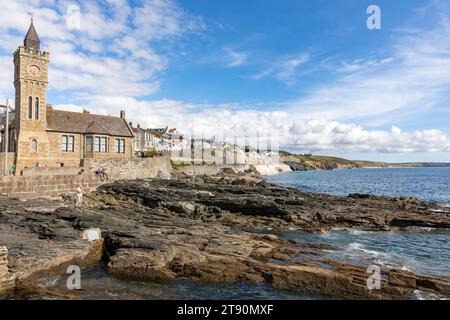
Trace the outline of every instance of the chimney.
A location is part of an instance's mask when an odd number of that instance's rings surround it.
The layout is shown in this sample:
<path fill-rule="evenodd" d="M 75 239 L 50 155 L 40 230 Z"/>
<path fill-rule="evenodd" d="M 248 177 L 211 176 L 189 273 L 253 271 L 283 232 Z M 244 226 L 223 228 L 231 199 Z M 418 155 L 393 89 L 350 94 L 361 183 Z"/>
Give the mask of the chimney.
<path fill-rule="evenodd" d="M 129 126 L 132 127 L 133 127 L 133 123 L 131 122 L 129 122 Z"/>
<path fill-rule="evenodd" d="M 139 125 L 138 123 L 137 128 L 140 129 L 140 124 Z"/>
<path fill-rule="evenodd" d="M 123 110 L 121 110 L 120 113 L 120 117 L 121 119 L 125 119 L 126 117 L 126 112 Z"/>

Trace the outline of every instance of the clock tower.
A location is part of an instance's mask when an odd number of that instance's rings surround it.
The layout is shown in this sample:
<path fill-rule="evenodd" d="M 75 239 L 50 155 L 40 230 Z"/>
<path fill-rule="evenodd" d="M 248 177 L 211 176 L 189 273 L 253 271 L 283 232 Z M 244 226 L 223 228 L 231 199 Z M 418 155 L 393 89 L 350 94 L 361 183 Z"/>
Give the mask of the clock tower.
<path fill-rule="evenodd" d="M 33 23 L 33 18 L 23 44 L 18 48 L 14 54 L 14 75 L 15 97 L 15 125 L 17 146 L 16 147 L 16 165 L 18 170 L 28 167 L 36 167 L 40 165 L 39 158 L 48 158 L 49 150 L 49 143 L 46 131 L 46 93 L 48 82 L 48 69 L 50 54 L 40 49 L 40 40 Z"/>

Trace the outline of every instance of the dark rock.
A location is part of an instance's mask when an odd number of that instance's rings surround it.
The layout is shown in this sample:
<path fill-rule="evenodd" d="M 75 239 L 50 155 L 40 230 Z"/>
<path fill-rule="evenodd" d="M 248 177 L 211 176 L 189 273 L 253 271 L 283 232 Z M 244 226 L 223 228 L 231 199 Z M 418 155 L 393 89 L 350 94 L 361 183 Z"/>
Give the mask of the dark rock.
<path fill-rule="evenodd" d="M 101 227 L 105 241 L 105 260 L 110 274 L 153 280 L 184 278 L 207 282 L 246 282 L 255 283 L 268 282 L 276 287 L 303 290 L 315 290 L 323 293 L 345 297 L 372 298 L 410 298 L 415 289 L 450 297 L 450 286 L 447 280 L 420 276 L 403 270 L 382 270 L 388 277 L 380 292 L 368 292 L 365 282 L 367 275 L 366 268 L 337 261 L 324 260 L 322 251 L 340 249 L 326 244 L 298 243 L 281 239 L 274 235 L 241 231 L 250 228 L 271 228 L 275 230 L 290 230 L 323 231 L 332 228 L 359 228 L 369 230 L 407 230 L 412 227 L 450 228 L 450 217 L 430 214 L 428 204 L 418 204 L 412 199 L 394 200 L 390 198 L 361 195 L 345 197 L 305 193 L 238 176 L 220 176 L 216 177 L 200 177 L 193 182 L 192 177 L 178 180 L 150 180 L 120 181 L 103 185 L 95 192 L 85 196 L 86 209 L 76 209 L 66 201 L 74 201 L 69 195 L 61 201 L 39 199 L 22 202 L 0 197 L 0 241 L 8 247 L 10 272 L 28 286 L 30 279 L 40 274 L 51 274 L 53 267 L 62 267 L 73 261 L 98 262 L 98 246 L 94 260 L 90 254 L 91 246 L 81 239 L 82 229 Z M 404 202 L 410 205 L 409 210 L 404 210 Z"/>

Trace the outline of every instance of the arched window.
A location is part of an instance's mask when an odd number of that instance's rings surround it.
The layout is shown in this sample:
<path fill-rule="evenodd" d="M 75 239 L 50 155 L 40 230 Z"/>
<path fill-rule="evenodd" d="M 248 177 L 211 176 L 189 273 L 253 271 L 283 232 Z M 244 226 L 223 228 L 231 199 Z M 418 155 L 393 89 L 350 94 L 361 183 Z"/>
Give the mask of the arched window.
<path fill-rule="evenodd" d="M 31 119 L 33 118 L 33 109 L 32 98 L 30 95 L 28 105 L 28 118 Z"/>
<path fill-rule="evenodd" d="M 33 152 L 37 152 L 38 145 L 37 140 L 33 139 L 31 142 L 31 151 Z"/>
<path fill-rule="evenodd" d="M 39 98 L 36 98 L 35 105 L 35 119 L 38 120 L 39 118 Z"/>

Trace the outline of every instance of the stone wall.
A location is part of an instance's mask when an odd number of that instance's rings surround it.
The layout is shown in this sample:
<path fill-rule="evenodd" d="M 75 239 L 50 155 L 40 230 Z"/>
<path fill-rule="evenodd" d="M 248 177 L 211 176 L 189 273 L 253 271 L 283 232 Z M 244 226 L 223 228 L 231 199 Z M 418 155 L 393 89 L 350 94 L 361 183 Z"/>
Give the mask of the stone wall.
<path fill-rule="evenodd" d="M 52 175 L 78 175 L 82 173 L 83 169 L 79 167 L 40 167 L 36 168 L 27 168 L 22 171 L 22 176 L 38 176 L 47 175 L 45 176 Z"/>
<path fill-rule="evenodd" d="M 87 191 L 97 188 L 101 183 L 100 179 L 92 175 L 82 174 L 84 175 L 62 175 L 40 176 L 32 176 L 0 177 L 0 195 L 4 195 L 12 197 L 16 197 L 22 199 L 36 198 L 50 196 L 57 196 L 64 193 L 73 193 L 77 187 L 81 184 L 83 188 Z"/>
<path fill-rule="evenodd" d="M 278 164 L 252 165 L 245 165 L 241 164 L 231 165 L 197 164 L 194 166 L 185 164 L 187 163 L 179 164 L 175 163 L 176 171 L 182 173 L 193 176 L 204 175 L 216 175 L 221 173 L 226 172 L 230 169 L 237 173 L 241 173 L 249 170 L 253 172 L 257 173 L 263 176 L 267 176 L 279 174 L 284 172 L 288 172 L 292 171 L 288 165 L 282 163 Z"/>
<path fill-rule="evenodd" d="M 193 176 L 206 175 L 210 176 L 211 175 L 216 175 L 221 173 L 229 169 L 233 170 L 236 173 L 244 172 L 245 170 L 249 170 L 251 166 L 245 165 L 223 165 L 219 166 L 215 165 L 207 165 L 209 164 L 204 165 L 196 164 L 195 166 L 183 164 L 184 165 L 175 165 L 177 171 L 185 174 Z"/>
<path fill-rule="evenodd" d="M 92 173 L 100 169 L 106 169 L 106 172 L 110 180 L 115 179 L 127 179 L 150 178 L 164 178 L 169 179 L 172 173 L 172 169 L 170 155 L 163 155 L 165 156 L 150 158 L 139 158 L 135 157 L 130 159 L 89 159 L 85 160 L 84 169 L 86 173 Z"/>
<path fill-rule="evenodd" d="M 82 135 L 80 134 L 52 132 L 47 132 L 50 147 L 49 148 L 49 153 L 46 159 L 39 159 L 39 163 L 41 167 L 61 167 L 62 164 L 65 167 L 74 167 L 80 165 L 80 160 L 83 156 L 84 144 L 83 146 L 84 139 Z M 74 152 L 66 152 L 61 150 L 62 140 L 62 135 L 73 136 L 74 138 Z"/>

